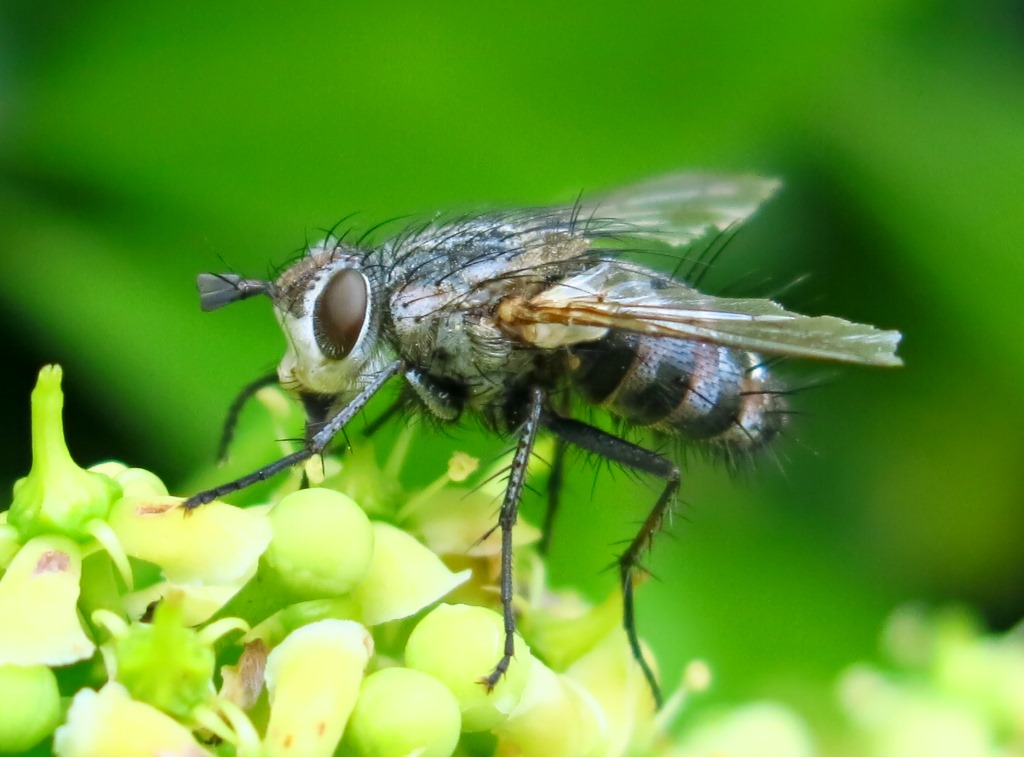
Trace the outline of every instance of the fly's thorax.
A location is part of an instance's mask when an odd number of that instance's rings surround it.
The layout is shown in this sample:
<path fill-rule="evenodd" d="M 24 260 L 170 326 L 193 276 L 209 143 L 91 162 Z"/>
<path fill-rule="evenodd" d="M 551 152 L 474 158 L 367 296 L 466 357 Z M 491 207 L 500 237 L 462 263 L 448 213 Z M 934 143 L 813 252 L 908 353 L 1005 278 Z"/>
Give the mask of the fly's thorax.
<path fill-rule="evenodd" d="M 375 283 L 361 267 L 363 256 L 360 251 L 327 240 L 311 249 L 308 255 L 288 268 L 275 283 L 274 311 L 288 342 L 287 351 L 278 368 L 279 377 L 283 386 L 299 391 L 324 395 L 344 394 L 357 387 L 377 353 L 379 322 Z"/>
<path fill-rule="evenodd" d="M 468 404 L 473 405 L 505 384 L 510 376 L 517 376 L 530 367 L 530 353 L 516 349 L 516 344 L 504 334 L 486 309 L 456 307 L 428 308 L 428 303 L 448 300 L 443 297 L 426 295 L 416 300 L 416 289 L 407 289 L 401 298 L 410 302 L 409 308 L 395 307 L 392 311 L 394 340 L 403 359 L 434 378 L 463 388 Z"/>
<path fill-rule="evenodd" d="M 485 260 L 452 270 L 446 275 L 412 277 L 393 290 L 385 307 L 389 317 L 389 332 L 400 355 L 409 363 L 435 379 L 462 388 L 468 405 L 477 405 L 502 387 L 509 379 L 530 370 L 532 358 L 528 351 L 518 350 L 516 344 L 499 326 L 494 316 L 497 299 L 493 289 L 510 286 L 509 282 L 501 278 L 502 271 L 494 260 Z M 485 286 L 475 279 L 481 277 L 480 268 L 492 267 L 494 279 Z"/>

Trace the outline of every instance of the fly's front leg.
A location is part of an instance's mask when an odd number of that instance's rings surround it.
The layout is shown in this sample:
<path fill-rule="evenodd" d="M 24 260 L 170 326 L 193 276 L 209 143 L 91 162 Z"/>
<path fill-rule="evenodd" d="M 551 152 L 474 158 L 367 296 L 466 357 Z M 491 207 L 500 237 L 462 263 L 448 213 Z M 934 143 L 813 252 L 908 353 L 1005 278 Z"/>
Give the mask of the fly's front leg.
<path fill-rule="evenodd" d="M 228 449 L 233 439 L 242 410 L 249 400 L 264 387 L 278 383 L 278 374 L 274 372 L 260 377 L 243 387 L 235 397 L 230 406 L 222 428 L 222 434 L 218 445 L 217 460 L 224 463 L 228 456 Z"/>
<path fill-rule="evenodd" d="M 509 479 L 499 517 L 501 536 L 500 589 L 505 635 L 503 655 L 491 673 L 481 681 L 491 691 L 508 669 L 514 654 L 515 619 L 513 609 L 512 551 L 513 541 L 513 527 L 516 523 L 521 496 L 525 481 L 529 461 L 540 425 L 544 396 L 539 388 L 530 391 L 530 398 L 526 417 L 512 462 Z"/>
<path fill-rule="evenodd" d="M 267 465 L 245 476 L 211 489 L 195 494 L 183 503 L 185 509 L 190 510 L 267 479 L 271 476 L 322 452 L 334 437 L 353 417 L 359 413 L 384 384 L 404 368 L 403 361 L 395 361 L 380 372 L 363 388 L 351 402 L 308 438 L 304 448 Z"/>
<path fill-rule="evenodd" d="M 623 595 L 623 624 L 631 650 L 650 687 L 658 707 L 661 706 L 660 690 L 653 671 L 642 654 L 636 626 L 632 573 L 640 564 L 641 557 L 650 547 L 654 536 L 660 528 L 679 488 L 680 474 L 678 467 L 665 457 L 592 426 L 575 420 L 548 414 L 543 417 L 543 425 L 563 440 L 607 459 L 665 480 L 665 487 L 635 536 L 618 559 L 618 564 Z"/>

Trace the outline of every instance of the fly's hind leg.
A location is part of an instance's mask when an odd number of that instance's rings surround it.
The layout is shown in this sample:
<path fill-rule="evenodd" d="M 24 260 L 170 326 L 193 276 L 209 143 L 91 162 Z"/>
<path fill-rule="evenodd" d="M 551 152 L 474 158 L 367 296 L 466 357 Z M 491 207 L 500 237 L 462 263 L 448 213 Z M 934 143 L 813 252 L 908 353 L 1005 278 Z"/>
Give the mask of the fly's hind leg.
<path fill-rule="evenodd" d="M 678 467 L 667 458 L 588 424 L 555 415 L 545 415 L 542 424 L 560 439 L 609 460 L 662 479 L 666 482 L 663 491 L 626 549 L 617 559 L 623 595 L 623 624 L 632 653 L 641 669 L 659 707 L 661 703 L 660 690 L 653 671 L 642 654 L 636 626 L 632 573 L 640 564 L 641 557 L 649 548 L 654 536 L 661 527 L 679 487 L 680 475 Z"/>

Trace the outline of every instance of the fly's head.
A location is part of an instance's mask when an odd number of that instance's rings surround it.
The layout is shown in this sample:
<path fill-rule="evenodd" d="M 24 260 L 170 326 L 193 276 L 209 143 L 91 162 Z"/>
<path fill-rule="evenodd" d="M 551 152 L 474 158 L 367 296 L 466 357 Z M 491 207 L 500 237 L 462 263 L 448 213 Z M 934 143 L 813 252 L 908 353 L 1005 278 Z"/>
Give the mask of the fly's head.
<path fill-rule="evenodd" d="M 378 320 L 375 316 L 374 290 L 370 279 L 360 267 L 363 257 L 361 252 L 328 239 L 310 249 L 308 254 L 288 268 L 274 282 L 243 278 L 234 274 L 200 274 L 197 281 L 203 310 L 212 310 L 235 301 L 264 293 L 271 298 L 276 316 L 286 336 L 288 348 L 277 370 L 282 386 L 300 395 L 336 396 L 349 394 L 361 388 L 361 376 L 376 351 Z"/>

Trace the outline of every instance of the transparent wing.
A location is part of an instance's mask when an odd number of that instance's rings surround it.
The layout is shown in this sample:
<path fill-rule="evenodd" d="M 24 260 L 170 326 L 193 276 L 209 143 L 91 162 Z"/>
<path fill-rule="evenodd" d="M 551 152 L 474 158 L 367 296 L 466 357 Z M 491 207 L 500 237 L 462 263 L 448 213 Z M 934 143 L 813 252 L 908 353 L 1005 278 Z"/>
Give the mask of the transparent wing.
<path fill-rule="evenodd" d="M 614 240 L 616 248 L 632 240 L 650 240 L 680 248 L 713 231 L 721 232 L 745 220 L 782 185 L 778 180 L 756 176 L 700 173 L 674 173 L 582 200 L 574 204 L 536 207 L 448 217 L 441 214 L 421 223 L 413 224 L 387 241 L 387 248 L 400 258 L 407 258 L 426 248 L 461 265 L 486 260 L 517 260 L 520 267 L 554 265 L 586 255 L 588 262 L 601 252 L 605 241 Z M 565 242 L 567 236 L 579 244 Z"/>
<path fill-rule="evenodd" d="M 528 343 L 548 349 L 599 339 L 611 329 L 668 337 L 703 341 L 755 352 L 881 366 L 897 366 L 903 363 L 895 353 L 901 337 L 900 332 L 883 330 L 831 316 L 807 316 L 785 310 L 781 305 L 765 299 L 722 298 L 706 295 L 671 279 L 662 279 L 643 267 L 607 262 L 568 279 L 530 299 L 504 302 L 498 314 L 504 326 Z"/>
<path fill-rule="evenodd" d="M 587 198 L 572 209 L 578 219 L 603 233 L 658 240 L 673 246 L 681 246 L 689 243 L 712 230 L 722 231 L 743 221 L 782 186 L 780 180 L 752 175 L 731 175 L 700 173 L 674 173 L 616 190 L 595 198 Z"/>

